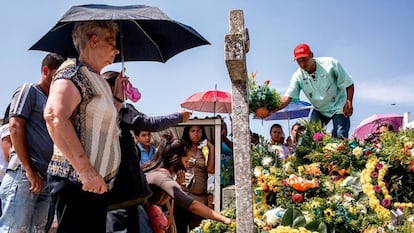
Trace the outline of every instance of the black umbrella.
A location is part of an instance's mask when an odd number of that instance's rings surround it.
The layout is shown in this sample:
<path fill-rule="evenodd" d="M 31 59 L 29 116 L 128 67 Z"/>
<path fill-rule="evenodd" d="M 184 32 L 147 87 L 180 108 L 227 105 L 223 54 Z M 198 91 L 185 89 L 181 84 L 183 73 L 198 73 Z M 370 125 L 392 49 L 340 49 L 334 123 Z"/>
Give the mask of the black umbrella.
<path fill-rule="evenodd" d="M 154 61 L 165 62 L 175 55 L 185 50 L 210 43 L 191 27 L 171 19 L 158 8 L 156 7 L 142 5 L 116 6 L 89 4 L 91 5 L 72 6 L 51 30 L 30 48 L 30 50 L 38 50 L 56 53 L 66 57 L 77 58 L 78 53 L 73 44 L 71 35 L 75 22 L 101 20 L 110 20 L 116 22 L 119 26 L 120 32 L 117 37 L 117 45 L 120 46 L 121 53 L 115 57 L 115 62 L 132 61 Z"/>

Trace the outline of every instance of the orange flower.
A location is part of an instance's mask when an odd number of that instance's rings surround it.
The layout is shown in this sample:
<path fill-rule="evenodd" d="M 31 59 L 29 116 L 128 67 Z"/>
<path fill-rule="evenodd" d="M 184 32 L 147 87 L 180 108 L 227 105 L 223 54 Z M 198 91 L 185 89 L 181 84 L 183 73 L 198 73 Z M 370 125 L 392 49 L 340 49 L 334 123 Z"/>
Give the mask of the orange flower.
<path fill-rule="evenodd" d="M 318 182 L 319 181 L 315 178 L 311 179 L 313 180 L 308 180 L 301 177 L 299 177 L 295 175 L 291 175 L 288 179 L 287 182 L 290 186 L 294 188 L 295 190 L 303 192 L 307 191 L 308 189 L 315 188 L 319 187 Z"/>
<path fill-rule="evenodd" d="M 304 165 L 305 169 L 304 173 L 310 175 L 316 176 L 320 176 L 321 175 L 321 171 L 318 165 L 316 164 L 311 164 L 309 165 Z"/>
<path fill-rule="evenodd" d="M 260 107 L 256 109 L 255 114 L 258 117 L 263 119 L 267 117 L 270 114 L 268 109 L 265 107 Z"/>

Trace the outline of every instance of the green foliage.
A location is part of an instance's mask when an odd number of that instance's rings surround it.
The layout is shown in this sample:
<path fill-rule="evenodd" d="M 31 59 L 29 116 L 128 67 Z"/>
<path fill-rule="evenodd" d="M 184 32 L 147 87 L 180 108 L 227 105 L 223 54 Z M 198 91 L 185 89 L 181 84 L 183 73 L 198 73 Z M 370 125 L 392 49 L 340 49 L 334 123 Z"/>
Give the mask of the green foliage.
<path fill-rule="evenodd" d="M 232 159 L 230 160 L 226 160 L 224 164 L 223 162 L 221 165 L 221 177 L 223 177 L 223 185 L 226 186 L 230 184 L 234 183 L 234 160 Z"/>
<path fill-rule="evenodd" d="M 191 233 L 236 233 L 236 223 L 235 221 L 230 224 L 226 224 L 212 220 L 208 219 L 206 219 L 201 222 L 201 225 L 191 230 Z M 224 216 L 232 219 L 236 219 L 236 211 L 235 207 L 231 207 L 233 208 L 227 208 L 224 210 L 219 213 Z"/>
<path fill-rule="evenodd" d="M 297 157 L 302 159 L 304 156 L 314 151 L 321 151 L 321 146 L 324 144 L 313 141 L 313 137 L 314 135 L 319 132 L 325 132 L 326 128 L 320 123 L 322 122 L 309 122 L 305 120 L 301 120 L 301 124 L 305 126 L 305 132 L 303 132 L 300 138 L 301 142 L 297 147 L 295 150 L 295 154 Z"/>
<path fill-rule="evenodd" d="M 289 208 L 285 213 L 282 218 L 282 222 L 281 225 L 285 226 L 289 226 L 296 229 L 300 227 L 304 227 L 306 224 L 306 220 L 304 216 L 300 210 L 295 208 Z"/>
<path fill-rule="evenodd" d="M 249 74 L 248 85 L 249 109 L 249 113 L 255 113 L 259 107 L 266 107 L 268 111 L 271 111 L 277 109 L 281 106 L 281 101 L 280 94 L 274 89 L 269 86 L 270 81 L 268 80 L 261 84 L 257 84 L 255 78 L 256 74 L 254 73 Z"/>
<path fill-rule="evenodd" d="M 325 223 L 319 220 L 314 220 L 306 225 L 305 228 L 309 230 L 314 231 L 321 233 L 328 233 L 327 228 Z"/>

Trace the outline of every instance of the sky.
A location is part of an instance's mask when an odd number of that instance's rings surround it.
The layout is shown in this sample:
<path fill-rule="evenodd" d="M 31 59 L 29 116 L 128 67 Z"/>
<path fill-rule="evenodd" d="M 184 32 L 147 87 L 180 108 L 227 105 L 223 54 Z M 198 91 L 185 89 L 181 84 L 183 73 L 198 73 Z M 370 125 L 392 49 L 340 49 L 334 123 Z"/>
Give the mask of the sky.
<path fill-rule="evenodd" d="M 354 81 L 355 86 L 354 105 L 350 134 L 362 120 L 376 113 L 394 113 L 401 114 L 414 111 L 414 96 L 413 85 L 414 75 L 412 57 L 414 53 L 413 38 L 414 2 L 409 0 L 394 1 L 380 0 L 355 0 L 341 1 L 319 0 L 310 1 L 306 0 L 283 1 L 279 0 L 211 0 L 207 1 L 185 0 L 161 0 L 125 1 L 121 0 L 101 1 L 65 1 L 45 0 L 39 1 L 22 0 L 3 2 L 0 24 L 2 33 L 0 40 L 0 66 L 2 70 L 0 90 L 0 114 L 3 115 L 15 89 L 25 82 L 37 82 L 40 78 L 40 63 L 47 52 L 27 50 L 32 45 L 51 29 L 71 6 L 95 3 L 113 5 L 148 5 L 158 7 L 171 18 L 192 27 L 208 40 L 211 44 L 184 51 L 164 63 L 154 62 L 125 62 L 126 72 L 134 86 L 138 87 L 142 95 L 142 99 L 134 105 L 141 111 L 149 115 L 166 115 L 181 110 L 180 103 L 186 98 L 196 92 L 215 89 L 231 92 L 231 83 L 225 63 L 224 48 L 224 36 L 229 33 L 229 14 L 231 10 L 243 10 L 245 26 L 249 29 L 250 49 L 246 56 L 248 72 L 256 72 L 258 82 L 270 81 L 270 85 L 283 95 L 289 84 L 292 74 L 299 67 L 293 60 L 293 49 L 297 44 L 305 42 L 311 46 L 315 56 L 330 56 L 338 59 Z M 273 123 L 283 124 L 285 134 L 288 134 L 287 121 L 265 121 L 250 118 L 250 129 L 269 138 L 269 128 Z M 193 116 L 201 118 L 214 115 L 211 113 L 193 112 Z M 104 70 L 121 70 L 120 64 L 113 64 Z M 228 123 L 229 114 L 222 114 Z M 302 94 L 301 100 L 308 101 Z M 291 125 L 297 120 L 291 120 Z"/>

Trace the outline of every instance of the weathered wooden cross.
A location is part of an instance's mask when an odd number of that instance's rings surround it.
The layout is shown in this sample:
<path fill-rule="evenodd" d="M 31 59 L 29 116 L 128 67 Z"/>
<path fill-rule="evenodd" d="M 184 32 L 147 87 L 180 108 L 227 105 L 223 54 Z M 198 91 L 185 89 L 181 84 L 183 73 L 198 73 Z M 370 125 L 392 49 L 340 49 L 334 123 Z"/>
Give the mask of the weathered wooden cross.
<path fill-rule="evenodd" d="M 248 78 L 246 64 L 246 54 L 249 50 L 249 38 L 247 30 L 244 26 L 244 18 L 242 10 L 232 10 L 230 13 L 230 34 L 225 35 L 225 58 L 227 67 L 232 84 L 232 122 L 233 144 L 235 183 L 236 209 L 237 220 L 236 221 L 238 233 L 253 233 L 254 229 L 252 186 L 251 180 L 250 145 L 249 108 L 247 90 Z"/>

